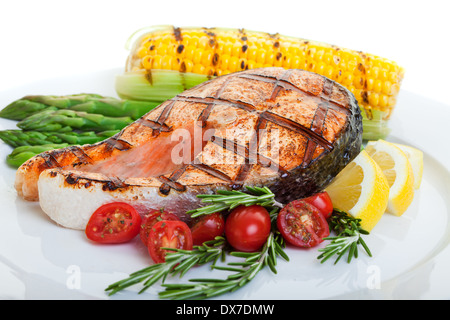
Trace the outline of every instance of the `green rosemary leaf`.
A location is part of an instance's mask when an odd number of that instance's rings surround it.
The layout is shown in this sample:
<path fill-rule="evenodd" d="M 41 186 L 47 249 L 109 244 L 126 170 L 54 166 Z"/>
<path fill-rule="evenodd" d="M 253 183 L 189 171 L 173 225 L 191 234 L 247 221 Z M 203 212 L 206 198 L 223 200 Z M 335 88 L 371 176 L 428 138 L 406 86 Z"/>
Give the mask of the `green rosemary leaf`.
<path fill-rule="evenodd" d="M 247 192 L 232 190 L 221 190 L 217 191 L 217 194 L 207 194 L 197 195 L 198 198 L 202 199 L 202 203 L 208 203 L 209 205 L 196 209 L 186 212 L 193 217 L 209 214 L 226 210 L 231 210 L 240 205 L 248 205 L 246 206 L 257 204 L 265 207 L 280 206 L 280 204 L 275 200 L 275 196 L 268 187 L 263 188 L 259 187 L 246 187 Z"/>
<path fill-rule="evenodd" d="M 324 238 L 324 240 L 328 240 L 330 241 L 325 247 L 318 250 L 321 254 L 317 258 L 321 260 L 322 263 L 329 259 L 331 256 L 338 255 L 334 263 L 335 264 L 346 254 L 348 254 L 347 261 L 349 264 L 353 258 L 358 258 L 358 245 L 361 245 L 369 256 L 372 256 L 370 251 L 367 245 L 364 241 L 361 236 L 370 234 L 367 231 L 361 228 L 361 219 L 357 219 L 342 211 L 335 209 L 329 221 L 330 231 L 334 231 L 337 235 Z"/>
<path fill-rule="evenodd" d="M 196 246 L 191 250 L 171 249 L 171 252 L 166 253 L 166 261 L 163 263 L 159 263 L 142 269 L 129 275 L 129 277 L 109 285 L 105 290 L 111 295 L 116 293 L 138 283 L 143 283 L 143 288 L 138 292 L 142 293 L 161 279 L 164 281 L 168 275 L 174 275 L 180 272 L 180 276 L 182 276 L 196 264 L 200 264 L 200 260 L 205 261 L 209 258 L 213 260 L 217 257 L 221 256 L 225 248 L 226 242 L 223 237 L 216 237 L 216 239 L 200 246 Z M 214 246 L 216 251 L 209 251 L 209 245 Z M 200 250 L 198 249 L 204 247 Z"/>
<path fill-rule="evenodd" d="M 133 273 L 127 278 L 110 285 L 105 289 L 110 295 L 139 283 L 143 283 L 140 294 L 159 281 L 162 281 L 161 286 L 165 289 L 159 293 L 159 298 L 180 299 L 203 299 L 234 291 L 248 283 L 266 266 L 274 273 L 276 273 L 277 258 L 281 257 L 287 261 L 290 259 L 284 251 L 285 241 L 278 231 L 272 231 L 260 251 L 251 253 L 243 252 L 230 252 L 231 256 L 243 259 L 242 262 L 231 262 L 224 266 L 220 266 L 216 264 L 219 259 L 225 262 L 226 252 L 229 247 L 224 237 L 217 237 L 212 241 L 205 242 L 200 246 L 194 246 L 193 250 L 186 250 L 166 248 L 167 252 L 165 262 L 147 267 Z M 274 194 L 266 187 L 248 187 L 248 193 L 238 191 L 222 190 L 212 195 L 199 195 L 203 203 L 208 203 L 209 205 L 188 212 L 193 217 L 231 209 L 239 205 L 249 205 L 256 204 L 266 206 L 271 215 L 271 221 L 275 221 L 279 208 L 283 206 L 274 199 Z M 165 280 L 169 275 L 173 276 L 179 273 L 182 278 L 192 267 L 212 262 L 211 268 L 222 271 L 227 271 L 231 273 L 224 279 L 190 279 L 190 284 L 166 284 Z"/>

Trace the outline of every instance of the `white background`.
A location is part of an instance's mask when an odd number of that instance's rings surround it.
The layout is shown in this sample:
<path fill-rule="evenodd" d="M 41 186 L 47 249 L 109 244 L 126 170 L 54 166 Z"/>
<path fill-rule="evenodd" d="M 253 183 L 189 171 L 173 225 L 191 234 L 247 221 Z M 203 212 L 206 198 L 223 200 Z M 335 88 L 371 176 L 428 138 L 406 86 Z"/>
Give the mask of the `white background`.
<path fill-rule="evenodd" d="M 7 89 L 43 79 L 107 69 L 123 66 L 128 53 L 125 44 L 130 35 L 139 28 L 168 23 L 177 26 L 232 27 L 276 33 L 322 41 L 349 48 L 376 54 L 396 61 L 407 69 L 407 73 L 402 88 L 450 105 L 448 77 L 450 73 L 449 52 L 450 19 L 447 0 L 410 1 L 392 0 L 362 1 L 352 0 L 328 1 L 249 0 L 195 1 L 130 0 L 126 1 L 104 0 L 53 1 L 49 0 L 30 1 L 18 0 L 1 0 L 0 5 L 0 92 Z"/>
<path fill-rule="evenodd" d="M 450 69 L 449 56 L 450 29 L 448 0 L 408 1 L 392 0 L 364 1 L 337 0 L 305 1 L 267 0 L 177 1 L 152 0 L 100 1 L 0 0 L 0 101 L 5 101 L 10 89 L 34 88 L 33 82 L 43 82 L 38 88 L 56 81 L 43 81 L 48 78 L 72 76 L 123 67 L 128 53 L 125 47 L 127 39 L 136 30 L 150 25 L 171 24 L 176 26 L 235 27 L 307 38 L 379 55 L 396 61 L 407 69 L 402 90 L 415 93 L 407 95 L 393 127 L 396 136 L 425 149 L 428 163 L 419 196 L 405 218 L 397 220 L 390 215 L 383 222 L 369 247 L 376 253 L 369 264 L 385 266 L 386 280 L 392 274 L 403 274 L 383 285 L 383 291 L 368 292 L 375 298 L 448 298 L 450 259 L 448 212 L 449 202 L 449 149 L 442 146 L 442 142 L 432 136 L 446 138 L 448 122 L 442 115 L 450 115 L 449 82 Z M 129 246 L 101 251 L 102 259 L 94 259 L 98 254 L 91 244 L 80 240 L 80 236 L 53 226 L 24 201 L 16 201 L 12 183 L 14 173 L 0 158 L 0 200 L 3 211 L 10 213 L 2 216 L 4 229 L 0 234 L 0 297 L 52 299 L 56 298 L 105 297 L 103 291 L 106 285 L 123 277 L 122 272 L 132 272 L 143 263 L 143 255 L 138 255 Z M 353 279 L 364 266 L 365 260 L 349 266 L 343 264 L 328 272 L 327 266 L 311 268 L 316 252 L 310 252 L 312 259 L 296 254 L 292 255 L 292 263 L 280 264 L 280 271 L 277 278 L 262 275 L 246 288 L 237 292 L 232 298 L 273 298 L 274 292 L 279 294 L 275 298 L 297 298 L 290 292 L 304 291 L 308 298 L 333 297 L 350 292 L 354 289 Z M 83 291 L 68 291 L 66 267 L 83 262 Z M 55 239 L 63 239 L 67 250 L 61 250 Z M 412 270 L 408 268 L 416 262 L 429 260 L 429 264 L 420 264 Z M 436 243 L 446 248 L 442 253 L 434 247 Z M 424 127 L 429 131 L 427 135 L 416 129 Z M 444 103 L 438 105 L 430 103 L 430 99 Z M 357 292 L 353 297 L 366 298 Z M 427 112 L 427 103 L 433 111 Z M 441 166 L 433 157 L 445 164 Z M 123 254 L 126 259 L 116 259 Z"/>

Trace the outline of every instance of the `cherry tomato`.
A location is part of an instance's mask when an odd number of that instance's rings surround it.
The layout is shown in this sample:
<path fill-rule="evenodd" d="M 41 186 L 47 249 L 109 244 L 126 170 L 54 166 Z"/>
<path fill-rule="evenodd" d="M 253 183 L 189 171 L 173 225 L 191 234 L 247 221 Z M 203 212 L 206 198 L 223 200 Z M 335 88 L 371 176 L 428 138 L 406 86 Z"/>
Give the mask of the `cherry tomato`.
<path fill-rule="evenodd" d="M 148 237 L 150 230 L 158 221 L 167 220 L 173 220 L 171 221 L 181 220 L 176 215 L 169 212 L 167 212 L 162 209 L 158 210 L 152 210 L 147 214 L 144 216 L 142 222 L 140 230 L 140 238 L 142 242 L 146 245 L 147 245 L 148 241 Z"/>
<path fill-rule="evenodd" d="M 253 205 L 251 206 L 240 206 L 236 208 L 230 213 L 225 222 L 225 234 L 228 241 L 231 246 L 239 251 L 250 252 L 260 249 L 267 239 L 271 230 L 271 221 L 269 213 L 264 207 L 257 205 Z"/>
<path fill-rule="evenodd" d="M 328 193 L 324 191 L 313 195 L 307 198 L 303 199 L 304 200 L 317 208 L 326 219 L 327 219 L 332 215 L 333 211 L 333 205 L 331 199 L 328 194 Z"/>
<path fill-rule="evenodd" d="M 164 220 L 156 223 L 150 230 L 147 245 L 149 253 L 155 263 L 161 263 L 165 261 L 165 256 L 168 250 L 161 248 L 174 248 L 187 250 L 191 250 L 193 247 L 192 237 L 191 232 L 187 224 L 181 221 Z"/>
<path fill-rule="evenodd" d="M 141 218 L 136 209 L 127 203 L 119 202 L 113 202 L 101 206 L 93 213 L 88 222 L 85 231 L 86 236 L 93 241 L 101 243 L 121 243 L 126 242 L 134 238 L 139 232 L 141 222 Z"/>
<path fill-rule="evenodd" d="M 223 235 L 225 228 L 225 222 L 222 213 L 214 213 L 210 214 L 201 216 L 196 220 L 191 228 L 192 235 L 193 241 L 193 245 L 200 245 L 206 241 L 213 240 L 217 236 Z"/>
<path fill-rule="evenodd" d="M 316 207 L 315 207 L 303 200 L 296 200 L 285 206 L 280 212 L 277 219 L 277 226 L 284 239 L 289 243 L 295 246 L 308 248 L 316 246 L 323 241 L 323 238 L 329 236 L 329 227 L 325 218 Z"/>

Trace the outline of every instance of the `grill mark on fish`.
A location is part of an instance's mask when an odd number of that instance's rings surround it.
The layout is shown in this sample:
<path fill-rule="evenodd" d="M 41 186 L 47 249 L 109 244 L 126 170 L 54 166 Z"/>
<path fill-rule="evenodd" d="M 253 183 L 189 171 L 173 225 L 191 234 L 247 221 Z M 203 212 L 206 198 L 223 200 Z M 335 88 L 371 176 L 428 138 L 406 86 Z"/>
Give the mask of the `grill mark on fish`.
<path fill-rule="evenodd" d="M 112 191 L 116 190 L 120 188 L 136 187 L 141 185 L 127 183 L 118 177 L 114 176 L 108 176 L 107 178 L 103 179 L 89 178 L 84 176 L 80 176 L 75 173 L 71 172 L 65 175 L 64 181 L 70 185 L 78 187 L 84 186 L 86 188 L 90 187 L 93 182 L 102 183 L 102 191 Z M 56 177 L 60 173 L 64 172 L 61 167 L 53 169 L 49 173 L 52 177 Z M 81 180 L 86 181 L 86 182 L 81 183 Z"/>
<path fill-rule="evenodd" d="M 160 132 L 169 132 L 171 131 L 171 127 L 169 127 L 165 124 L 161 124 L 155 121 L 149 119 L 141 118 L 135 121 L 137 122 L 137 123 L 146 127 L 150 128 L 154 130 L 158 130 Z"/>
<path fill-rule="evenodd" d="M 220 98 L 220 96 L 223 92 L 230 81 L 232 77 L 230 77 L 226 79 L 226 80 L 217 91 L 214 96 L 208 104 L 207 102 L 207 108 L 203 109 L 200 115 L 197 120 L 198 121 L 200 122 L 202 127 L 206 127 L 206 124 L 212 110 L 216 104 L 216 103 Z M 199 103 L 205 103 L 205 101 L 201 102 Z"/>
<path fill-rule="evenodd" d="M 206 108 L 203 109 L 197 120 L 198 123 L 199 121 L 202 128 L 206 127 L 208 118 L 209 118 L 211 112 L 215 105 L 215 103 L 208 103 Z"/>
<path fill-rule="evenodd" d="M 90 163 L 92 162 L 92 160 L 80 147 L 76 146 L 72 146 L 68 147 L 68 150 L 78 158 L 78 162 L 75 164 L 73 164 L 73 166 L 78 165 Z"/>
<path fill-rule="evenodd" d="M 45 166 L 49 168 L 56 167 L 60 167 L 60 165 L 56 158 L 50 153 L 44 153 L 37 155 L 39 156 L 44 160 Z"/>
<path fill-rule="evenodd" d="M 115 137 L 112 137 L 106 140 L 106 142 L 113 148 L 117 149 L 121 151 L 124 151 L 129 149 L 132 148 L 133 145 L 126 141 Z"/>
<path fill-rule="evenodd" d="M 279 93 L 282 88 L 282 86 L 280 86 L 280 81 L 288 81 L 292 71 L 292 69 L 289 69 L 285 71 L 280 78 L 276 79 L 276 81 L 274 85 L 274 88 L 271 95 L 269 99 L 269 101 L 275 101 L 275 100 Z"/>
<path fill-rule="evenodd" d="M 311 130 L 317 134 L 317 135 L 322 136 L 325 124 L 326 119 L 330 105 L 329 96 L 332 92 L 333 87 L 333 83 L 330 79 L 326 78 L 324 83 L 323 90 L 324 98 L 325 98 L 323 103 L 319 103 L 314 115 L 311 125 Z M 305 151 L 301 166 L 305 168 L 309 165 L 313 158 L 314 153 L 318 143 L 312 139 L 308 139 L 307 145 Z"/>
<path fill-rule="evenodd" d="M 291 90 L 302 93 L 306 94 L 311 97 L 316 98 L 328 100 L 332 104 L 329 106 L 338 111 L 343 112 L 347 115 L 349 114 L 349 111 L 345 105 L 342 105 L 335 101 L 330 100 L 328 94 L 324 95 L 322 94 L 318 96 L 313 94 L 312 92 L 303 90 L 299 88 L 287 80 L 284 80 L 280 78 L 278 79 L 274 77 L 270 76 L 262 75 L 247 74 L 243 74 L 238 77 L 243 78 L 270 83 L 278 82 L 278 86 L 283 88 L 287 90 Z"/>
<path fill-rule="evenodd" d="M 259 117 L 255 127 L 255 133 L 252 137 L 250 144 L 249 157 L 246 157 L 244 163 L 240 167 L 238 174 L 232 187 L 235 189 L 238 188 L 242 188 L 242 187 L 254 164 L 249 160 L 257 158 L 260 140 L 260 130 L 266 128 L 267 124 L 267 119 L 263 118 L 264 117 Z"/>
<path fill-rule="evenodd" d="M 255 165 L 276 167 L 280 166 L 266 156 L 259 155 L 260 129 L 266 128 L 268 124 L 288 129 L 292 135 L 301 134 L 305 139 L 296 139 L 291 142 L 302 143 L 303 155 L 301 166 L 308 167 L 313 156 L 318 153 L 326 154 L 331 152 L 342 160 L 342 141 L 333 139 L 333 131 L 330 131 L 331 138 L 321 137 L 327 126 L 326 120 L 329 109 L 338 111 L 343 116 L 351 120 L 358 119 L 355 115 L 358 110 L 353 98 L 347 91 L 336 86 L 334 82 L 321 78 L 320 83 L 313 78 L 305 77 L 305 87 L 298 88 L 289 81 L 288 72 L 279 70 L 272 76 L 257 72 L 232 76 L 221 82 L 226 83 L 239 77 L 272 83 L 273 87 L 266 84 L 259 89 L 252 91 L 251 87 L 258 84 L 249 83 L 249 95 L 245 95 L 246 91 L 239 92 L 240 83 L 233 82 L 233 86 L 227 90 L 227 98 L 220 98 L 227 85 L 220 85 L 213 87 L 215 91 L 199 89 L 194 92 L 206 93 L 207 99 L 187 92 L 176 97 L 167 102 L 158 118 L 155 113 L 148 117 L 155 120 L 148 119 L 144 116 L 136 122 L 137 126 L 131 126 L 125 134 L 130 138 L 140 125 L 150 128 L 156 132 L 143 131 L 144 135 L 153 134 L 158 135 L 162 132 L 169 132 L 173 129 L 165 123 L 168 119 L 172 120 L 170 113 L 172 107 L 177 101 L 196 103 L 200 104 L 201 119 L 207 122 L 210 115 L 216 112 L 215 107 L 231 106 L 252 114 L 251 119 L 256 118 L 256 125 L 252 125 L 255 132 L 251 138 L 252 146 L 240 145 L 231 139 L 229 140 L 213 136 L 209 141 L 221 146 L 237 155 L 244 157 L 244 163 L 240 166 L 231 167 L 225 170 L 226 174 L 215 168 L 214 164 L 208 165 L 201 163 L 189 163 L 170 172 L 166 171 L 167 175 L 157 178 L 155 173 L 151 187 L 160 188 L 161 194 L 168 194 L 172 188 L 179 191 L 190 190 L 192 186 L 204 186 L 222 185 L 211 179 L 211 176 L 223 180 L 230 187 L 241 188 L 243 183 L 248 183 L 247 179 L 253 178 L 258 169 L 252 167 Z M 281 177 L 289 176 L 287 180 L 273 182 L 270 186 L 276 192 L 280 192 L 280 197 L 289 197 L 293 195 L 286 184 L 298 182 L 296 176 L 302 177 L 307 176 L 303 186 L 320 174 L 315 171 L 311 174 L 311 178 L 298 169 L 291 169 L 289 164 L 290 158 L 296 154 L 287 154 L 286 167 L 289 167 L 289 172 L 281 167 Z M 85 151 L 92 155 L 94 163 L 110 156 L 113 151 L 108 149 L 134 148 L 134 142 L 130 143 L 115 136 L 115 139 L 107 140 L 99 144 L 101 155 L 84 148 L 80 150 L 80 156 Z M 297 92 L 299 97 L 295 101 L 301 102 L 303 98 L 311 100 L 304 106 L 310 108 L 311 113 L 307 115 L 300 115 L 300 122 L 295 112 L 286 114 L 277 110 L 278 99 L 281 105 L 285 100 L 288 104 L 290 99 L 295 99 Z M 70 165 L 68 161 L 76 160 L 73 154 L 50 152 L 48 156 L 43 157 L 39 164 L 40 168 L 49 167 L 59 167 Z M 186 168 L 196 168 L 206 173 L 202 178 L 209 182 L 202 183 L 201 173 L 198 180 L 181 183 L 177 182 L 186 170 Z M 104 190 L 115 190 L 129 185 L 117 178 L 107 178 L 108 172 L 101 181 Z M 89 185 L 94 180 L 84 176 L 82 172 L 68 179 L 76 188 Z M 306 193 L 320 187 L 313 184 L 304 190 L 296 193 Z M 358 150 L 357 139 L 354 139 L 356 147 L 350 146 L 345 148 L 351 151 Z M 324 161 L 320 159 L 311 164 L 313 170 Z M 174 120 L 183 122 L 184 120 L 178 113 Z M 287 91 L 291 91 L 287 96 L 277 97 Z M 311 119 L 309 123 L 303 123 L 307 116 Z M 322 175 L 320 183 L 328 176 Z M 136 182 L 138 187 L 147 185 Z M 137 136 L 136 140 L 132 139 L 129 141 L 140 141 Z M 229 174 L 228 169 L 232 169 L 234 171 Z M 75 157 L 81 158 L 75 153 Z M 122 194 L 125 190 L 119 190 Z M 152 184 L 159 181 L 156 185 Z M 115 174 L 111 172 L 111 176 Z"/>
<path fill-rule="evenodd" d="M 244 110 L 248 112 L 252 112 L 253 113 L 257 111 L 253 105 L 243 102 L 242 101 L 216 98 L 208 97 L 204 98 L 200 98 L 188 96 L 177 96 L 179 97 L 174 97 L 173 100 L 177 101 L 194 103 L 209 104 L 213 104 L 227 106 L 235 107 Z"/>
<path fill-rule="evenodd" d="M 250 152 L 248 148 L 239 144 L 232 140 L 224 139 L 216 136 L 212 136 L 211 141 L 215 144 L 244 158 L 250 158 Z M 287 173 L 287 171 L 277 163 L 271 159 L 259 153 L 257 153 L 256 159 L 251 159 L 263 167 L 269 168 L 273 168 L 274 171 L 278 171 L 281 175 Z"/>
<path fill-rule="evenodd" d="M 159 189 L 160 193 L 162 193 L 164 195 L 168 195 L 171 189 L 172 188 L 176 190 L 176 191 L 183 192 L 186 190 L 186 187 L 183 185 L 164 176 L 160 176 L 156 178 L 162 183 L 162 184 Z"/>
<path fill-rule="evenodd" d="M 278 125 L 296 132 L 301 134 L 311 139 L 316 142 L 330 152 L 333 148 L 333 144 L 321 136 L 307 128 L 306 128 L 299 124 L 289 119 L 285 118 L 281 116 L 268 111 L 261 113 L 261 117 Z"/>
<path fill-rule="evenodd" d="M 206 128 L 208 119 L 215 105 L 217 100 L 218 100 L 228 84 L 231 80 L 230 76 L 220 87 L 215 94 L 213 99 L 211 99 L 210 103 L 207 103 L 207 107 L 203 109 L 197 120 L 202 128 Z M 163 183 L 159 189 L 161 193 L 165 195 L 169 193 L 171 188 L 173 188 L 178 191 L 185 191 L 186 187 L 176 182 L 176 181 L 181 175 L 184 171 L 187 165 L 185 165 L 180 175 L 174 176 L 174 180 L 168 179 L 166 183 L 166 176 L 163 180 L 159 180 Z M 199 166 L 194 163 L 193 166 L 225 181 L 229 181 L 232 179 L 230 177 L 216 170 L 211 167 L 204 164 Z M 175 99 L 171 99 L 170 108 L 178 101 L 180 101 L 174 98 Z M 199 103 L 205 104 L 205 101 L 199 101 Z M 161 113 L 165 113 L 166 109 L 165 110 Z M 187 102 L 193 102 L 192 100 Z M 160 123 L 159 119 L 157 123 Z"/>
<path fill-rule="evenodd" d="M 332 92 L 333 84 L 330 79 L 325 79 L 323 88 L 324 98 L 324 102 L 318 104 L 318 106 L 315 111 L 315 114 L 313 118 L 311 126 L 311 130 L 321 136 L 323 132 L 325 121 L 330 105 L 329 97 Z"/>
<path fill-rule="evenodd" d="M 169 193 L 172 187 L 173 188 L 178 191 L 182 191 L 181 192 L 186 190 L 185 186 L 181 184 L 176 182 L 182 175 L 185 172 L 187 165 L 185 165 L 179 169 L 175 170 L 170 176 L 171 177 L 167 178 L 163 176 L 161 176 L 163 180 L 160 179 L 158 180 L 164 183 L 160 186 L 159 190 L 161 194 L 165 195 L 169 194 Z"/>
<path fill-rule="evenodd" d="M 311 126 L 311 130 L 317 134 L 320 135 L 322 134 L 324 125 L 328 110 L 328 103 L 320 103 L 317 108 L 314 115 Z"/>
<path fill-rule="evenodd" d="M 190 165 L 213 176 L 226 182 L 230 183 L 234 182 L 233 181 L 229 176 L 224 173 L 205 164 L 201 163 L 191 163 Z"/>
<path fill-rule="evenodd" d="M 103 185 L 102 189 L 105 191 L 108 190 L 108 191 L 112 191 L 116 190 L 120 188 L 124 188 L 128 186 L 125 182 L 118 177 L 114 176 L 115 177 L 108 177 L 108 178 Z"/>
<path fill-rule="evenodd" d="M 260 113 L 258 119 L 256 127 L 256 133 L 252 138 L 252 150 L 244 150 L 233 143 L 233 152 L 239 154 L 239 149 L 244 157 L 244 162 L 241 166 L 235 180 L 232 185 L 234 189 L 241 188 L 243 183 L 246 179 L 252 167 L 258 160 L 259 136 L 259 130 L 265 128 L 268 120 L 269 121 L 286 128 L 301 134 L 307 137 L 308 141 L 302 165 L 305 166 L 310 162 L 317 144 L 321 145 L 325 149 L 329 151 L 333 148 L 332 144 L 321 136 L 324 122 L 327 111 L 330 106 L 329 99 L 325 99 L 326 103 L 319 103 L 316 112 L 311 129 L 306 128 L 291 120 L 267 111 Z M 246 111 L 256 113 L 257 111 L 253 105 L 239 101 L 232 101 L 219 98 L 231 78 L 230 76 L 222 85 L 213 98 L 199 98 L 187 96 L 174 98 L 174 100 L 207 104 L 207 106 L 202 112 L 198 119 L 204 126 L 214 105 L 218 103 L 235 107 L 242 109 Z M 286 83 L 294 90 L 304 92 L 288 82 L 291 70 L 286 70 L 280 78 L 257 76 L 256 77 L 259 82 L 261 77 L 274 85 L 270 98 L 268 100 L 275 101 L 282 88 L 286 89 Z M 325 97 L 328 98 L 332 90 L 333 83 L 327 80 L 324 84 Z M 268 161 L 266 167 L 274 163 L 269 159 L 263 159 Z M 214 141 L 219 142 L 216 137 L 210 141 Z M 282 170 L 281 175 L 287 172 Z M 221 145 L 226 147 L 226 143 Z M 306 92 L 310 95 L 313 93 Z"/>
<path fill-rule="evenodd" d="M 309 165 L 312 160 L 314 153 L 315 150 L 317 146 L 317 143 L 313 141 L 314 140 L 308 138 L 307 147 L 306 145 L 304 156 L 301 165 L 301 167 L 305 168 Z"/>
<path fill-rule="evenodd" d="M 161 113 L 158 118 L 156 122 L 156 123 L 160 124 L 160 127 L 153 130 L 152 135 L 153 137 L 157 137 L 160 133 L 161 132 L 163 127 L 168 127 L 165 123 L 175 103 L 175 101 L 171 101 L 170 103 L 166 105 Z"/>

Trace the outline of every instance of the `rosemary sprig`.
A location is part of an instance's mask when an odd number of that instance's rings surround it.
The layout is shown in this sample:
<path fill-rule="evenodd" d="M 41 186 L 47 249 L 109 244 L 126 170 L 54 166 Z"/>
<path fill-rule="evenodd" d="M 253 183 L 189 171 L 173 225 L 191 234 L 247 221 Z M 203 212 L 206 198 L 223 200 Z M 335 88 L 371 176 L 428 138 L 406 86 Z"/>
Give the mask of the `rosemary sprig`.
<path fill-rule="evenodd" d="M 288 262 L 289 258 L 284 251 L 284 240 L 278 232 L 271 232 L 261 251 L 248 253 L 244 252 L 230 252 L 231 256 L 246 258 L 241 262 L 231 262 L 224 266 L 215 265 L 219 258 L 225 259 L 227 244 L 223 237 L 217 237 L 212 241 L 206 242 L 201 246 L 195 246 L 193 250 L 169 249 L 173 251 L 166 254 L 166 262 L 153 265 L 133 273 L 127 278 L 116 282 L 107 287 L 104 291 L 108 291 L 110 296 L 133 285 L 143 282 L 143 287 L 138 293 L 142 293 L 161 279 L 165 290 L 159 293 L 159 298 L 170 299 L 201 299 L 208 298 L 236 290 L 251 281 L 262 268 L 268 266 L 272 272 L 276 273 L 277 257 L 280 256 Z M 191 279 L 195 284 L 164 284 L 168 275 L 175 275 L 179 273 L 181 277 L 194 266 L 204 264 L 212 262 L 211 268 L 219 270 L 233 271 L 235 273 L 224 279 Z"/>
<path fill-rule="evenodd" d="M 215 240 L 205 242 L 200 246 L 194 246 L 193 250 L 186 250 L 170 248 L 165 248 L 172 251 L 167 252 L 164 263 L 154 264 L 131 274 L 125 279 L 116 282 L 108 286 L 104 291 L 109 291 L 109 295 L 113 295 L 117 292 L 129 287 L 138 283 L 143 283 L 143 287 L 139 293 L 142 293 L 159 280 L 165 281 L 166 277 L 170 274 L 174 276 L 179 273 L 181 277 L 195 265 L 200 265 L 212 262 L 213 267 L 219 258 L 225 259 L 225 249 L 227 246 L 226 240 L 222 237 L 216 237 Z"/>
<path fill-rule="evenodd" d="M 197 195 L 198 198 L 201 198 L 203 203 L 210 203 L 210 205 L 198 208 L 187 212 L 192 217 L 196 217 L 226 210 L 231 210 L 240 205 L 250 206 L 255 204 L 266 207 L 282 207 L 282 205 L 275 200 L 275 196 L 269 188 L 265 187 L 246 187 L 247 192 L 232 190 L 218 190 L 216 194 L 205 194 Z"/>
<path fill-rule="evenodd" d="M 321 249 L 317 250 L 323 253 L 316 258 L 321 259 L 321 264 L 336 254 L 337 256 L 334 265 L 348 252 L 347 262 L 350 263 L 353 257 L 358 259 L 358 245 L 361 245 L 369 256 L 373 257 L 367 245 L 360 235 L 367 235 L 370 233 L 361 228 L 361 219 L 352 217 L 345 212 L 335 209 L 329 221 L 330 231 L 334 231 L 337 235 L 333 237 L 327 237 L 323 240 L 331 240 L 331 242 Z"/>
<path fill-rule="evenodd" d="M 284 244 L 281 236 L 277 233 L 271 233 L 260 252 L 231 252 L 231 256 L 246 258 L 241 262 L 231 262 L 224 266 L 213 265 L 213 269 L 234 272 L 225 279 L 208 278 L 194 279 L 188 280 L 193 283 L 161 284 L 166 289 L 158 294 L 160 298 L 169 299 L 202 299 L 209 298 L 237 290 L 248 283 L 267 265 L 272 272 L 276 274 L 277 257 L 280 256 L 289 262 L 289 259 L 283 249 Z"/>

